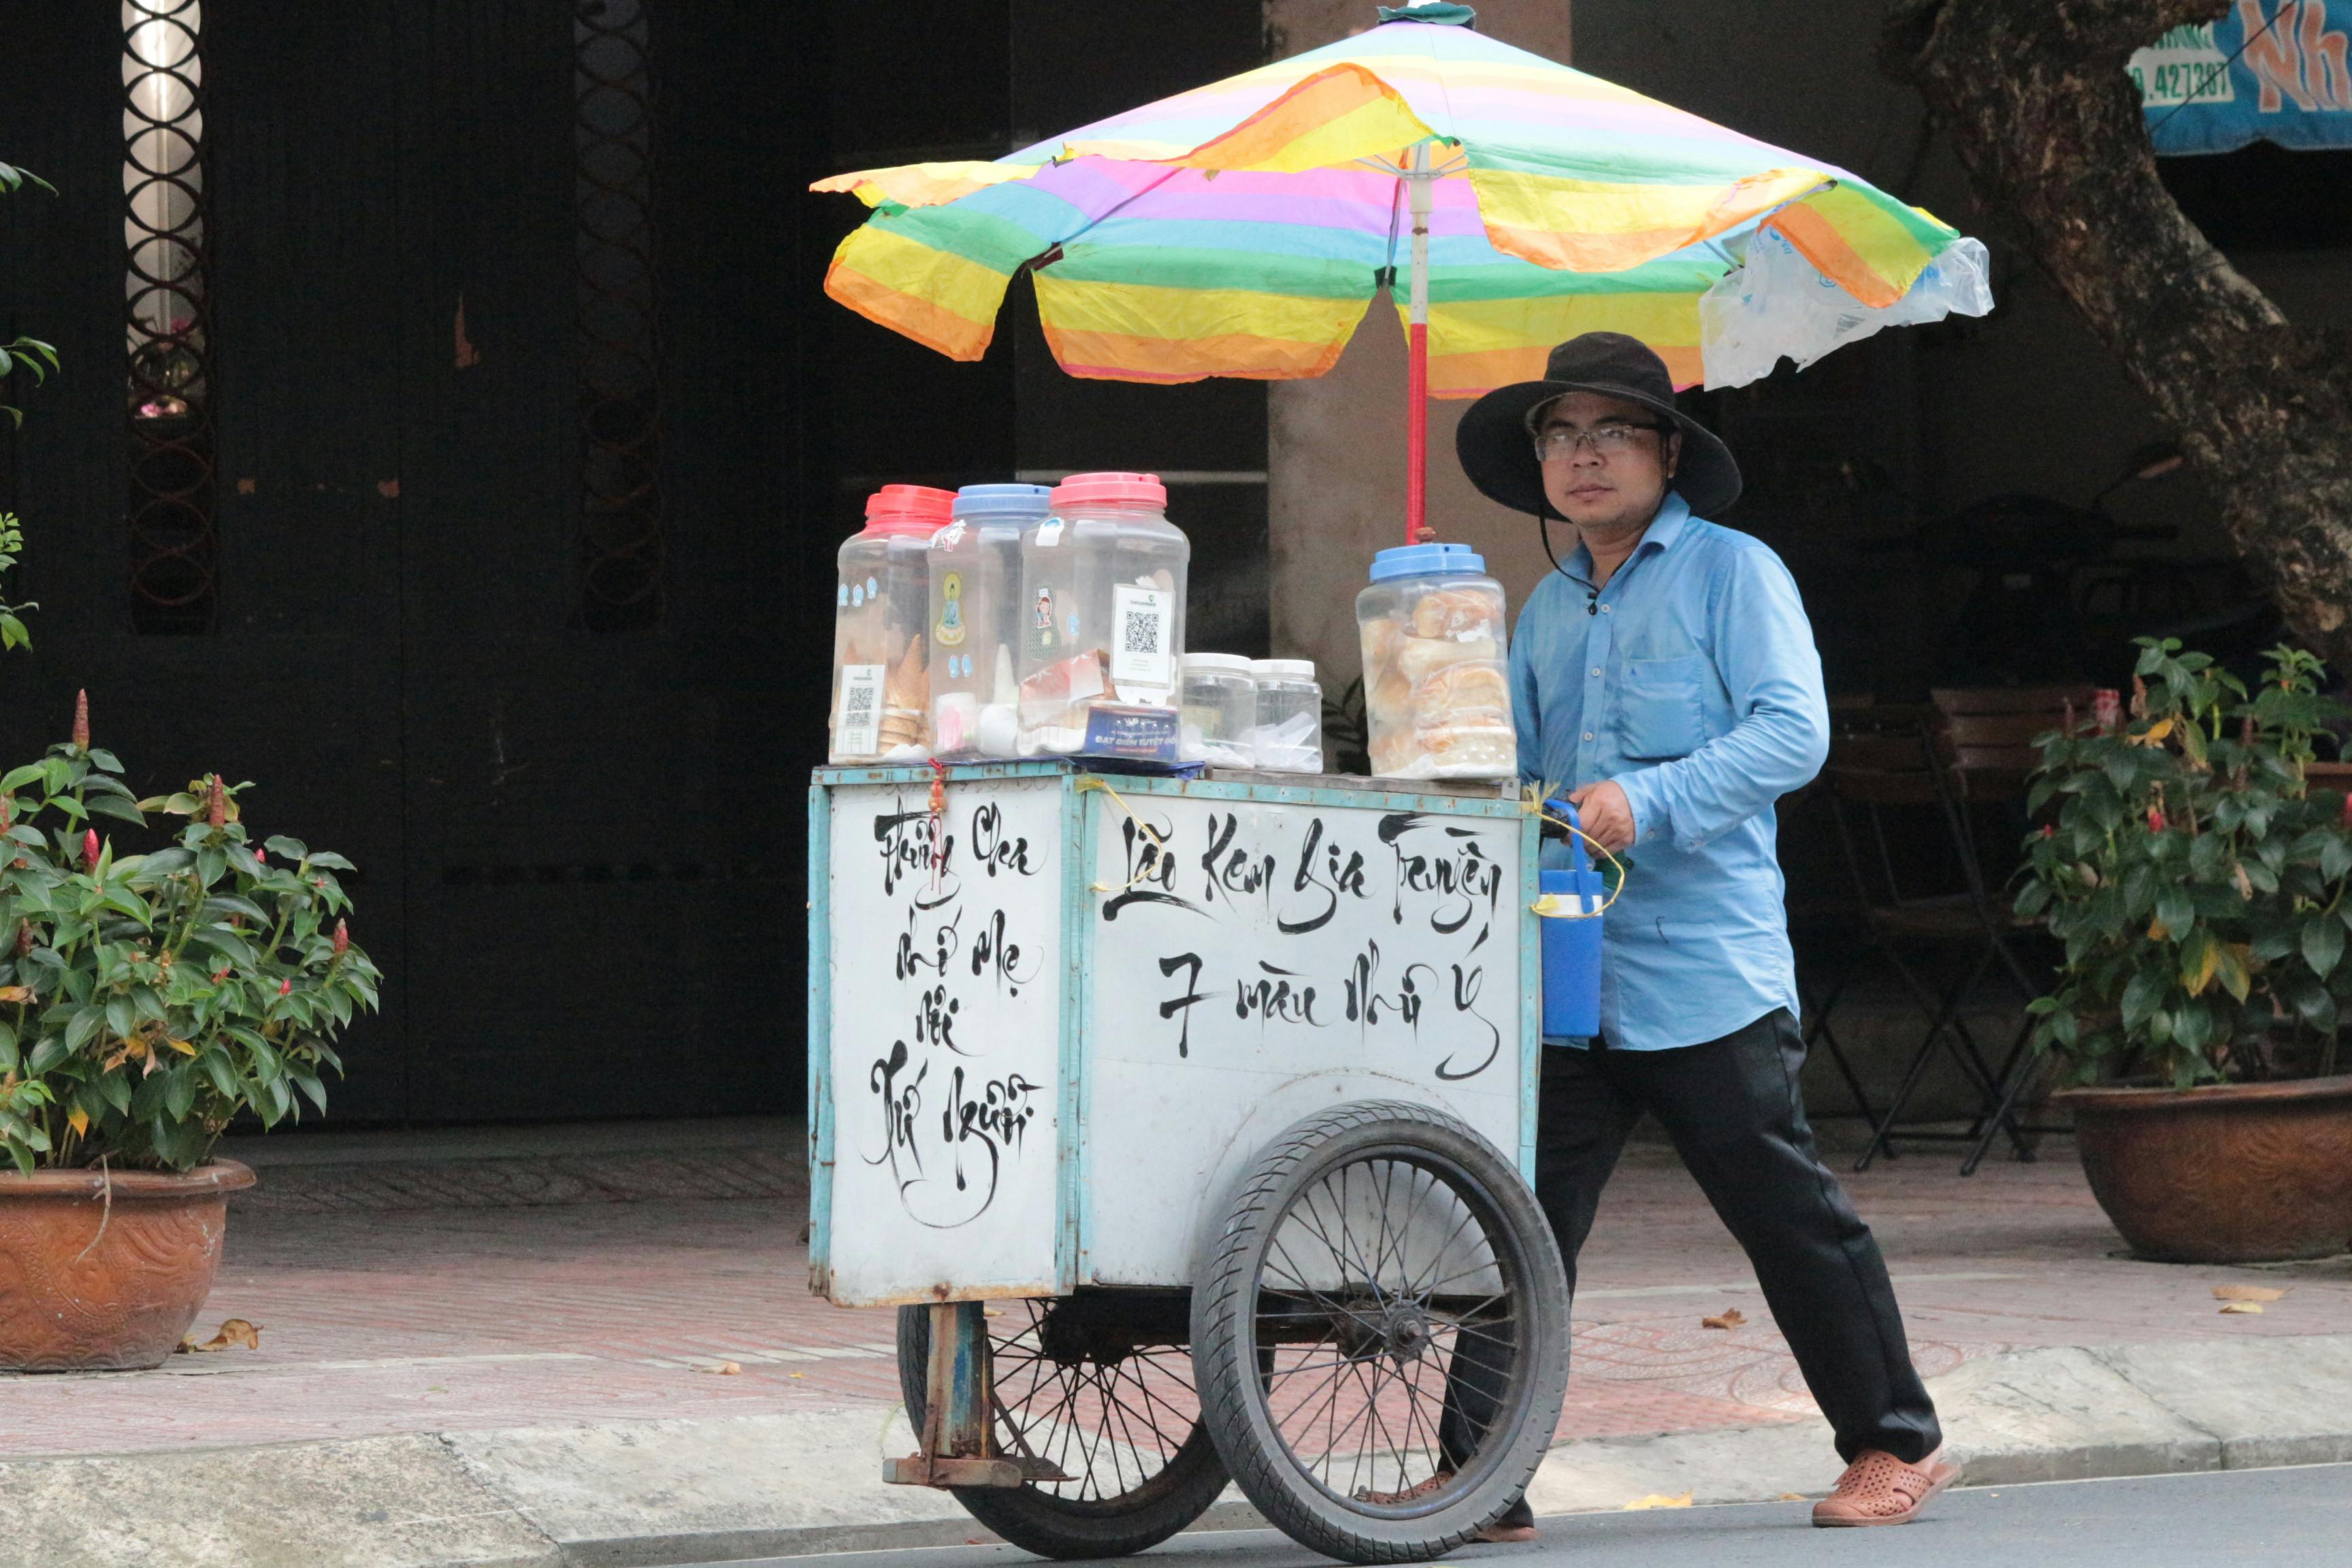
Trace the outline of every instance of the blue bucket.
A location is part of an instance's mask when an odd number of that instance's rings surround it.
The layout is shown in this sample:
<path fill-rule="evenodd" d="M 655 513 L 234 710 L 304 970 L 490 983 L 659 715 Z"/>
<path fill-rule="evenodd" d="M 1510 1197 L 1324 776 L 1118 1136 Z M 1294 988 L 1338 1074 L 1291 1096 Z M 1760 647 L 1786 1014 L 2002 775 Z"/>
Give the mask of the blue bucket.
<path fill-rule="evenodd" d="M 1590 1039 L 1599 1033 L 1600 989 L 1602 950 L 1602 908 L 1606 898 L 1602 876 L 1591 867 L 1581 837 L 1570 836 L 1571 868 L 1540 870 L 1540 891 L 1583 913 L 1540 918 L 1542 976 L 1542 1032 L 1545 1037 Z M 1547 804 L 1571 823 L 1577 823 L 1576 812 L 1565 801 L 1554 800 Z"/>

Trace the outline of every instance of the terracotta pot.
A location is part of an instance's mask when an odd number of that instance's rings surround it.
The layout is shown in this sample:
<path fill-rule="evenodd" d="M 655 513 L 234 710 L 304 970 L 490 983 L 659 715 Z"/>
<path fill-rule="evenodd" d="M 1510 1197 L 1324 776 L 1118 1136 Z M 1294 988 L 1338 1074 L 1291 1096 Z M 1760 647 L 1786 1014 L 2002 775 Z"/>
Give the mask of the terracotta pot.
<path fill-rule="evenodd" d="M 2084 1167 L 2096 1198 L 2137 1256 L 2158 1260 L 2217 1263 L 2255 1262 L 2330 1256 L 2352 1248 L 2352 1075 L 2288 1082 L 2213 1085 L 2187 1089 L 2107 1088 L 2060 1089 L 2052 1100 L 2073 1112 Z"/>
<path fill-rule="evenodd" d="M 52 1371 L 144 1369 L 159 1366 L 181 1342 L 211 1289 L 220 1261 L 227 1194 L 254 1184 L 254 1173 L 239 1163 L 221 1159 L 183 1173 L 65 1170 L 0 1173 L 0 1370 Z"/>

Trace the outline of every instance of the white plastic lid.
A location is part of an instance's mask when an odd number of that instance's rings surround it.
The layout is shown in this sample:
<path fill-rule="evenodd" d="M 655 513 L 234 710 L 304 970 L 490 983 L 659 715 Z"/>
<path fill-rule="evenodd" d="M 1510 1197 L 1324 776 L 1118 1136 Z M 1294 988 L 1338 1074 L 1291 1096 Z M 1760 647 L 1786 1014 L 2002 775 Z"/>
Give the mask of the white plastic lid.
<path fill-rule="evenodd" d="M 1184 668 L 1188 672 L 1195 670 L 1226 672 L 1248 675 L 1253 672 L 1253 661 L 1243 656 L 1209 652 L 1189 652 L 1184 655 Z"/>
<path fill-rule="evenodd" d="M 1255 675 L 1262 679 L 1282 679 L 1311 681 L 1315 680 L 1315 664 L 1309 659 L 1269 658 L 1248 661 L 1248 667 Z"/>

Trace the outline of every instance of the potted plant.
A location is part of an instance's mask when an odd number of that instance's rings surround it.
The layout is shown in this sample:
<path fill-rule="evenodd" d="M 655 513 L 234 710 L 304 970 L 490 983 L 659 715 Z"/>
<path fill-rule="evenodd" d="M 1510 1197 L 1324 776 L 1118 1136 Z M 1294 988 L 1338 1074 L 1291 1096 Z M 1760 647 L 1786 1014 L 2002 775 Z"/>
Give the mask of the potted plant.
<path fill-rule="evenodd" d="M 2100 1203 L 2137 1254 L 2157 1259 L 2239 1262 L 2330 1255 L 2352 1246 L 2352 1064 L 2339 1040 L 2352 996 L 2352 798 L 2310 786 L 2315 743 L 2345 711 L 2320 693 L 2321 663 L 2300 649 L 2273 648 L 2256 690 L 2173 639 L 2142 638 L 2128 713 L 2106 692 L 2092 727 L 2046 736 L 2031 806 L 2058 802 L 2056 819 L 2031 836 L 2017 914 L 2044 921 L 2065 952 L 2058 987 L 2034 1004 L 2036 1044 L 2062 1059 L 2072 1085 L 2055 1096 L 2074 1115 L 2086 1174 Z"/>
<path fill-rule="evenodd" d="M 227 1194 L 253 1183 L 244 1165 L 210 1157 L 222 1131 L 243 1111 L 268 1126 L 327 1102 L 320 1071 L 341 1067 L 331 1044 L 358 1009 L 375 1007 L 380 973 L 347 932 L 348 900 L 334 874 L 350 862 L 282 837 L 251 843 L 233 788 L 215 775 L 169 797 L 135 802 L 111 753 L 90 746 L 86 694 L 79 702 L 71 737 L 0 782 L 0 1142 L 15 1169 L 0 1172 L 0 1369 L 56 1370 L 155 1366 L 177 1346 L 209 1290 L 219 1258 Z M 95 818 L 142 825 L 150 810 L 186 819 L 171 844 L 144 854 L 118 855 Z"/>

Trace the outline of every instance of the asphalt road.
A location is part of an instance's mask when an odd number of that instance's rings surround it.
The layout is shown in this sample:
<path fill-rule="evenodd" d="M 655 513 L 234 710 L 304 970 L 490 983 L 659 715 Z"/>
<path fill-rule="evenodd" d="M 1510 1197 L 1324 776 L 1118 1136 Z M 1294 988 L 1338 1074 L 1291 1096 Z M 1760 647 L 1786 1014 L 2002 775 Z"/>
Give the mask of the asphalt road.
<path fill-rule="evenodd" d="M 1939 1498 L 1926 1519 L 1896 1530 L 1816 1531 L 1808 1524 L 1808 1504 L 1792 1502 L 1562 1517 L 1543 1521 L 1540 1539 L 1524 1546 L 1465 1548 L 1446 1560 L 1456 1568 L 1485 1562 L 1517 1568 L 1733 1568 L 1855 1564 L 1884 1568 L 2352 1568 L 2352 1466 L 2327 1466 L 1962 1489 Z M 1144 1555 L 1160 1568 L 1316 1568 L 1328 1563 L 1269 1531 L 1190 1533 Z M 1038 1561 L 1009 1546 L 941 1548 L 765 1560 L 724 1568 L 990 1568 Z"/>

